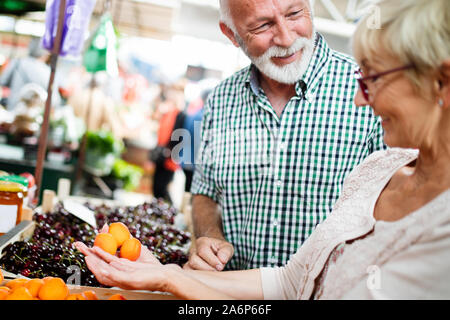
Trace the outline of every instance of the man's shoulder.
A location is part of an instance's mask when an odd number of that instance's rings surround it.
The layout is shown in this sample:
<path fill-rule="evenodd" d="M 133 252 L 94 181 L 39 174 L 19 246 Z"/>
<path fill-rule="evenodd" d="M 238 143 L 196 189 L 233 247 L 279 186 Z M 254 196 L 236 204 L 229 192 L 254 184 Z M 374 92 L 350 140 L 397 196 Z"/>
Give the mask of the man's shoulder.
<path fill-rule="evenodd" d="M 357 63 L 353 56 L 350 55 L 342 52 L 331 49 L 330 52 L 331 52 L 330 57 L 331 61 L 336 63 L 341 64 L 347 65 L 351 67 L 357 67 Z"/>
<path fill-rule="evenodd" d="M 247 66 L 231 75 L 220 82 L 212 91 L 209 96 L 208 101 L 211 103 L 215 104 L 214 101 L 216 102 L 227 96 L 233 95 L 239 95 L 242 91 L 246 83 L 249 79 L 250 70 L 250 66 Z"/>

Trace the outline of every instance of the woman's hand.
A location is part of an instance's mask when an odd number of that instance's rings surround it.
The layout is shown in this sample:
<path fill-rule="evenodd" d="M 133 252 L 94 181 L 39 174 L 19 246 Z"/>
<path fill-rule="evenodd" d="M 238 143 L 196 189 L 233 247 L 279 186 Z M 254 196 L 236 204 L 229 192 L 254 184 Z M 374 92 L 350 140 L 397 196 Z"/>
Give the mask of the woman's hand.
<path fill-rule="evenodd" d="M 141 254 L 141 261 L 132 261 L 115 256 L 108 253 L 97 247 L 89 248 L 84 244 L 80 242 L 76 242 L 75 247 L 82 252 L 85 256 L 86 263 L 88 267 L 100 283 L 109 286 L 114 286 L 129 290 L 139 290 L 166 291 L 168 277 L 167 273 L 181 268 L 175 265 L 162 265 L 152 254 L 146 247 L 147 253 Z"/>

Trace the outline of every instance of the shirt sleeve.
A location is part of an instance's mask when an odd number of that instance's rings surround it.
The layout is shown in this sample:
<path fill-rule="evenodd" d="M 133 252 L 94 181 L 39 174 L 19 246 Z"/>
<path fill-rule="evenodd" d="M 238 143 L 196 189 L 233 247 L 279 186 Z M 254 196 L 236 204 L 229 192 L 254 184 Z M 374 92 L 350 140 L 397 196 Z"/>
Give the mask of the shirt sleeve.
<path fill-rule="evenodd" d="M 213 99 L 208 99 L 206 104 L 205 104 L 201 128 L 201 140 L 199 150 L 195 162 L 195 167 L 191 189 L 191 193 L 194 195 L 204 195 L 212 199 L 216 202 L 218 202 L 214 179 L 213 147 L 212 140 L 212 124 L 210 102 Z M 195 140 L 194 138 L 194 143 L 198 143 Z"/>
<path fill-rule="evenodd" d="M 298 299 L 299 292 L 301 291 L 301 286 L 302 280 L 307 275 L 305 270 L 302 265 L 302 262 L 305 258 L 300 248 L 296 253 L 292 255 L 290 259 L 286 265 L 282 267 L 266 267 L 260 268 L 263 294 L 265 300 L 293 300 Z M 311 245 L 311 241 L 307 240 L 302 246 L 307 246 Z"/>

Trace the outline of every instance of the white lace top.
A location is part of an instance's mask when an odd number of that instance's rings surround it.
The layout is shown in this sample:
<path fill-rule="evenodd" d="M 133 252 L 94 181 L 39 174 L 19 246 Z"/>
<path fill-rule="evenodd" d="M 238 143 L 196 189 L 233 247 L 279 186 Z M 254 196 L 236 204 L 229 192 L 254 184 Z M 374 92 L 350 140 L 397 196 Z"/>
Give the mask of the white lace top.
<path fill-rule="evenodd" d="M 375 152 L 356 168 L 345 180 L 342 193 L 332 212 L 323 223 L 319 224 L 309 238 L 284 267 L 268 268 L 261 268 L 264 299 L 450 299 L 450 190 L 447 190 L 418 210 L 395 222 L 376 221 L 373 217 L 373 210 L 380 193 L 396 171 L 417 158 L 418 150 L 392 148 L 388 150 Z M 326 271 L 322 273 L 326 264 Z"/>

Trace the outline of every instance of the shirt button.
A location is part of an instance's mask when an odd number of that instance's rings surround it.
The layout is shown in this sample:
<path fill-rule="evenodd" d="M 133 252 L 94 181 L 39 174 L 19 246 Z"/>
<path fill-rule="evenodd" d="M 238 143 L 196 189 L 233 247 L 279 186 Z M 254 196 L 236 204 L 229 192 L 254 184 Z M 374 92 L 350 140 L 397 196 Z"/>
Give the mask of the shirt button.
<path fill-rule="evenodd" d="M 276 227 L 277 225 L 278 227 L 279 221 L 278 219 L 277 219 L 273 219 L 272 221 L 272 225 Z"/>
<path fill-rule="evenodd" d="M 281 180 L 277 180 L 275 184 L 277 188 L 278 186 L 279 188 L 282 187 L 283 183 Z"/>
<path fill-rule="evenodd" d="M 280 150 L 286 150 L 287 148 L 287 143 L 285 142 L 281 142 L 279 146 Z"/>

